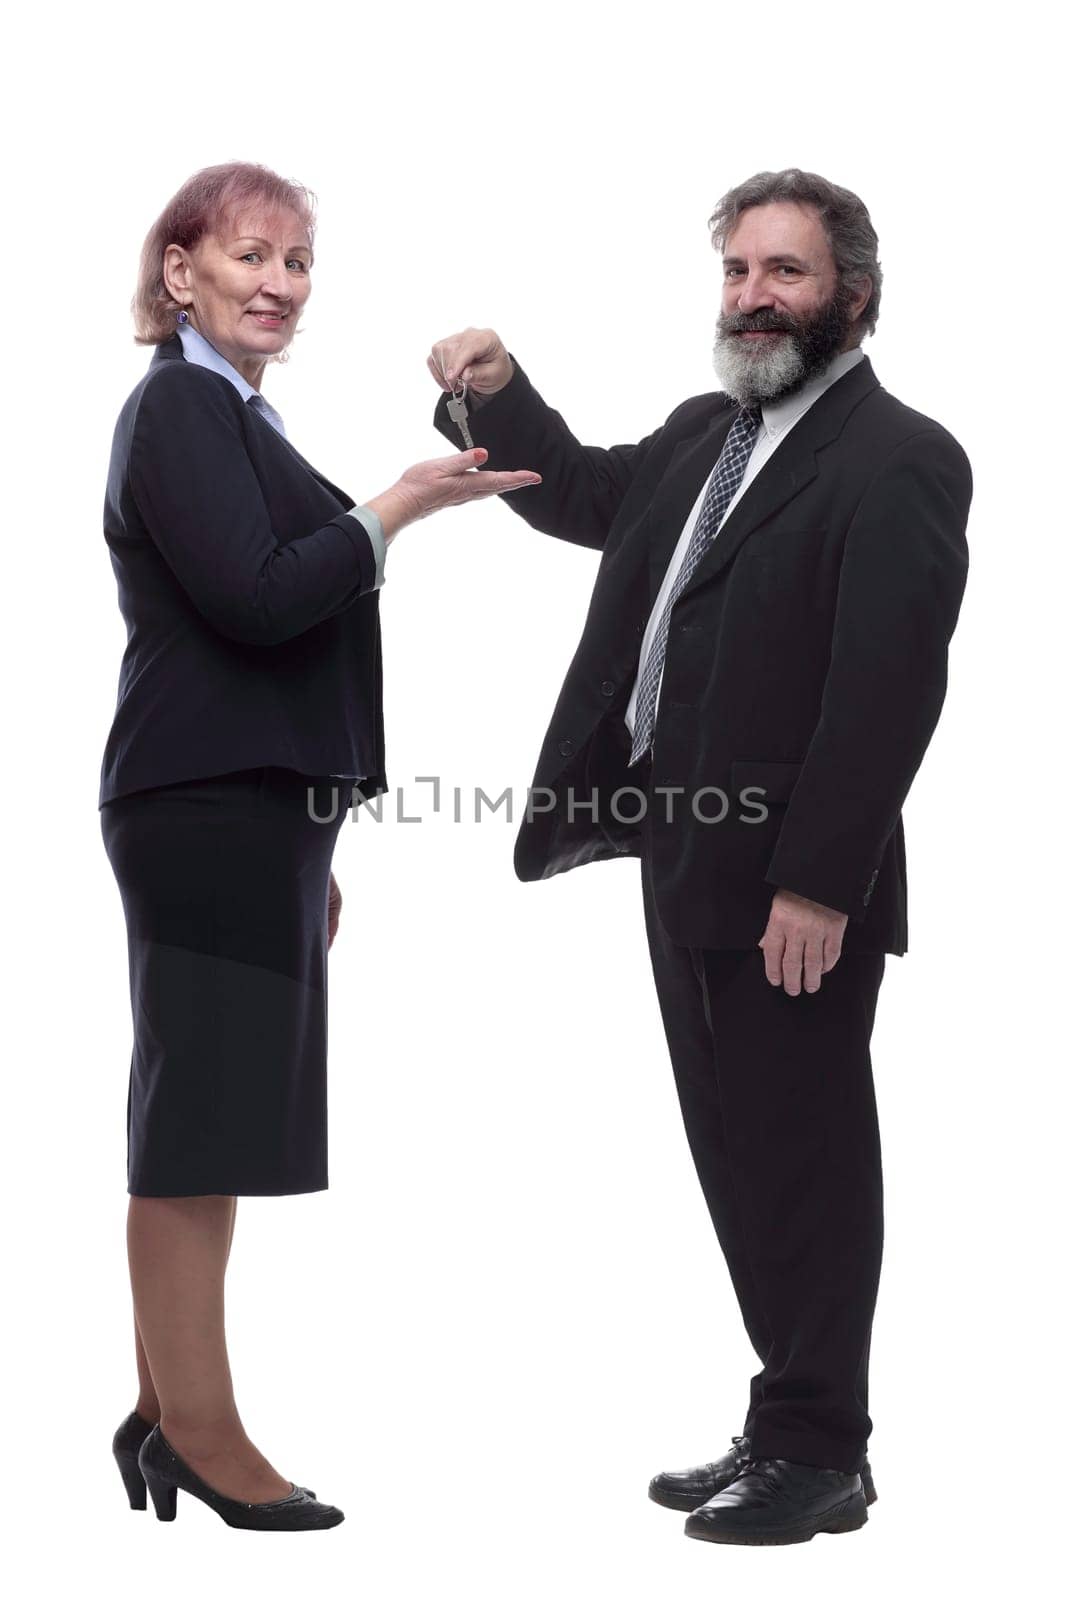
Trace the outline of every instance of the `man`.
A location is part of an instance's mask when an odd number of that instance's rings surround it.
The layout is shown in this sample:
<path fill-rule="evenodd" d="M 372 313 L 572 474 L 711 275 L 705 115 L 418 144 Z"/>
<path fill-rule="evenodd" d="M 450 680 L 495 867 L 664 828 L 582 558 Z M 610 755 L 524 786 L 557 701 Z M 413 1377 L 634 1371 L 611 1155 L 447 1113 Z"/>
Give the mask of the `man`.
<path fill-rule="evenodd" d="M 469 329 L 435 345 L 427 364 L 442 388 L 468 381 L 471 433 L 497 471 L 523 462 L 543 481 L 507 503 L 537 529 L 603 551 L 586 625 L 547 732 L 515 853 L 524 881 L 618 855 L 639 855 L 654 977 L 692 1155 L 761 1371 L 751 1381 L 745 1424 L 727 1454 L 697 1469 L 654 1477 L 651 1498 L 690 1511 L 686 1533 L 720 1543 L 788 1543 L 863 1526 L 874 1491 L 866 1456 L 868 1352 L 883 1248 L 880 1147 L 869 1043 L 886 954 L 907 950 L 903 804 L 941 711 L 951 639 L 965 586 L 971 477 L 967 456 L 946 429 L 883 391 L 860 344 L 876 324 L 882 279 L 871 218 L 857 196 L 810 172 L 760 173 L 724 196 L 710 222 L 725 274 L 713 361 L 724 390 L 687 400 L 638 445 L 581 446 L 491 330 Z M 462 442 L 441 395 L 434 424 L 456 444 Z"/>

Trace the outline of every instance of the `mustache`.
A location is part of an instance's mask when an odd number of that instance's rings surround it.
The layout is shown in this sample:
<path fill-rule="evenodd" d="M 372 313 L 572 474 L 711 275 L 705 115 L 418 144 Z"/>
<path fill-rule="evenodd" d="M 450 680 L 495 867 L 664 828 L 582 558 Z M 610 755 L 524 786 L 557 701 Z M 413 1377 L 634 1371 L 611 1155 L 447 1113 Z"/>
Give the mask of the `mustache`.
<path fill-rule="evenodd" d="M 792 332 L 798 331 L 799 324 L 797 320 L 769 310 L 764 310 L 748 315 L 737 313 L 722 318 L 721 323 L 722 332 L 728 334 L 747 332 L 775 331 Z"/>

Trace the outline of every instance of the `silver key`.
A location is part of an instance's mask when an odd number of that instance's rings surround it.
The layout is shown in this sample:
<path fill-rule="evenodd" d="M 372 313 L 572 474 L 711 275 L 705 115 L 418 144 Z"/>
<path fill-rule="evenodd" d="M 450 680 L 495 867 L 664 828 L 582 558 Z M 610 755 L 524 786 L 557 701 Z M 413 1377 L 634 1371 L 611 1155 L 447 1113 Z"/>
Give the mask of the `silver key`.
<path fill-rule="evenodd" d="M 459 428 L 465 448 L 470 449 L 474 448 L 474 442 L 468 424 L 469 413 L 465 403 L 465 396 L 467 388 L 466 382 L 461 380 L 458 395 L 453 388 L 453 397 L 447 402 L 446 409 L 451 419 Z"/>

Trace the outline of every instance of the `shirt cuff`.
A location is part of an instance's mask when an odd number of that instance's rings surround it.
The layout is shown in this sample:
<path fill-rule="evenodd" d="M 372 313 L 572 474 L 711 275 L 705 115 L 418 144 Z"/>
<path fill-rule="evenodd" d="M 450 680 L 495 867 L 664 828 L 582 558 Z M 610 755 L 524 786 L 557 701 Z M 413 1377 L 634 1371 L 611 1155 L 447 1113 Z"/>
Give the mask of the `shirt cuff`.
<path fill-rule="evenodd" d="M 347 514 L 358 519 L 367 533 L 371 543 L 375 559 L 376 580 L 373 589 L 379 589 L 384 583 L 384 569 L 387 546 L 380 517 L 373 509 L 365 505 L 358 505 L 350 508 Z"/>

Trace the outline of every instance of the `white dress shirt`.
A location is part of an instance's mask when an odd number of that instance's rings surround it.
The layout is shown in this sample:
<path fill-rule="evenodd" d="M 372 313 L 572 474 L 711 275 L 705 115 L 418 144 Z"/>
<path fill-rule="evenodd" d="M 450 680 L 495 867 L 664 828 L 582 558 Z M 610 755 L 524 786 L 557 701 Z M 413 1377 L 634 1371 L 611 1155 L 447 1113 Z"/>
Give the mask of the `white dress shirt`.
<path fill-rule="evenodd" d="M 812 379 L 799 390 L 781 400 L 762 403 L 762 422 L 742 479 L 723 516 L 720 529 L 749 486 L 788 432 L 830 386 L 863 359 L 864 352 L 859 346 L 837 354 L 823 373 Z M 632 737 L 638 689 L 650 647 L 672 586 L 681 567 L 714 469 L 714 464 L 698 493 L 678 540 L 645 629 L 635 682 L 625 714 L 626 725 Z M 663 672 L 657 687 L 656 708 L 657 712 Z"/>

